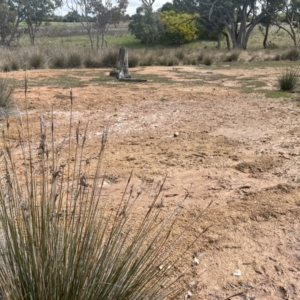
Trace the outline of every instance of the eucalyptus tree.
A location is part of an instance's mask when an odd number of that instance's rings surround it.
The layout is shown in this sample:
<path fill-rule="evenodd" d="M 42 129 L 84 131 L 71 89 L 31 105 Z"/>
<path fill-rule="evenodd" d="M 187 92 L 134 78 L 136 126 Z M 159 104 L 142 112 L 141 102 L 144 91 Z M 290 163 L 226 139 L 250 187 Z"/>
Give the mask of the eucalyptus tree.
<path fill-rule="evenodd" d="M 27 25 L 28 31 L 30 38 L 31 43 L 33 46 L 35 39 L 36 33 L 37 33 L 43 21 L 53 13 L 55 9 L 61 5 L 61 0 L 0 0 L 0 33 L 1 45 L 8 46 L 17 39 L 20 35 L 22 31 L 20 29 L 20 24 L 23 20 Z"/>
<path fill-rule="evenodd" d="M 128 4 L 128 0 L 118 0 L 115 6 L 111 0 L 100 1 L 98 0 L 91 0 L 91 8 L 94 15 L 95 20 L 95 24 L 94 26 L 96 30 L 97 34 L 97 49 L 99 48 L 100 36 L 101 38 L 101 48 L 103 48 L 105 43 L 107 47 L 107 42 L 105 38 L 105 35 L 109 29 L 110 25 L 118 23 L 125 14 Z"/>
<path fill-rule="evenodd" d="M 22 1 L 4 0 L 0 0 L 0 45 L 8 47 L 20 36 L 19 26 L 21 21 L 23 21 L 23 15 L 19 12 L 22 7 Z"/>
<path fill-rule="evenodd" d="M 232 45 L 233 48 L 246 49 L 251 34 L 256 26 L 268 15 L 269 11 L 274 10 L 274 5 L 268 7 L 262 5 L 264 1 L 254 0 L 174 0 L 174 6 L 179 7 L 185 10 L 197 12 L 200 14 L 200 18 L 204 20 L 213 27 L 220 30 L 225 34 L 229 34 Z M 282 0 L 269 0 L 276 2 Z"/>
<path fill-rule="evenodd" d="M 300 5 L 300 0 L 281 0 L 281 12 L 285 14 L 285 23 L 281 22 L 277 15 L 273 15 L 271 14 L 269 15 L 272 20 L 273 23 L 281 30 L 285 31 L 289 35 L 292 40 L 295 47 L 299 45 L 300 39 Z"/>
<path fill-rule="evenodd" d="M 45 20 L 53 14 L 54 10 L 62 5 L 61 0 L 22 0 L 23 2 L 21 14 L 23 15 L 23 18 L 26 23 L 30 39 L 31 45 L 34 45 L 36 36 L 36 34 L 39 30 L 42 23 Z"/>
<path fill-rule="evenodd" d="M 84 29 L 85 29 L 88 35 L 92 51 L 95 47 L 95 40 L 97 48 L 99 48 L 99 38 L 101 35 L 102 41 L 102 48 L 105 42 L 105 35 L 107 32 L 110 25 L 118 22 L 122 17 L 125 13 L 128 5 L 128 0 L 117 0 L 116 2 L 112 2 L 112 0 L 65 0 L 65 4 L 72 12 L 76 12 L 79 17 L 79 21 Z"/>
<path fill-rule="evenodd" d="M 144 5 L 136 9 L 136 14 L 133 15 L 131 20 L 129 24 L 129 29 L 132 34 L 143 43 L 147 45 L 157 43 L 165 31 L 163 22 L 159 13 L 158 12 L 154 12 L 152 6 Z"/>

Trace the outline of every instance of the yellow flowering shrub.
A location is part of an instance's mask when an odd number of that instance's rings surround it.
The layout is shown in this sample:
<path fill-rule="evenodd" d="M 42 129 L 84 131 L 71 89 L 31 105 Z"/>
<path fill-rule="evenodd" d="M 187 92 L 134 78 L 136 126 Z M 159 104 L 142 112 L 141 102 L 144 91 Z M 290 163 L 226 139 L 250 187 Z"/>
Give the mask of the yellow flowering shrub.
<path fill-rule="evenodd" d="M 181 13 L 177 13 L 172 10 L 170 11 L 165 11 L 161 13 L 161 18 L 165 27 L 166 37 L 176 44 L 182 44 L 190 42 L 198 38 L 198 30 L 196 22 L 196 18 L 200 15 L 195 14 Z"/>

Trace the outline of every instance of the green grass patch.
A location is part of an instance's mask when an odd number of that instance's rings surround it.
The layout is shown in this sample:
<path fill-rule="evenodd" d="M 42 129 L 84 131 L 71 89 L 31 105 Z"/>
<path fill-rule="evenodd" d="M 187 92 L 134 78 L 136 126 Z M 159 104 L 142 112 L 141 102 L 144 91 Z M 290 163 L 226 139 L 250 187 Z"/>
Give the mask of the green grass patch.
<path fill-rule="evenodd" d="M 47 77 L 40 80 L 37 80 L 29 81 L 29 86 L 53 86 L 69 88 L 79 87 L 83 87 L 87 85 L 82 81 L 78 78 L 73 76 L 62 74 L 54 77 Z"/>
<path fill-rule="evenodd" d="M 280 91 L 268 91 L 266 92 L 265 93 L 265 97 L 268 98 L 276 98 L 274 99 L 283 98 L 290 98 L 292 97 L 291 93 Z"/>
<path fill-rule="evenodd" d="M 116 82 L 116 78 L 108 76 L 100 76 L 98 77 L 94 77 L 89 79 L 88 82 L 93 84 L 100 85 L 104 84 L 108 82 Z"/>

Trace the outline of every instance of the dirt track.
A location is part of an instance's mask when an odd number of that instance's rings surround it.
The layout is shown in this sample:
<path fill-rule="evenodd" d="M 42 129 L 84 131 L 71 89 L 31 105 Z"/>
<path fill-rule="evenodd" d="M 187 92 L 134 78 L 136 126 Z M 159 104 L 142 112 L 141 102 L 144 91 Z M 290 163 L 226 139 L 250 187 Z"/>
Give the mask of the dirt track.
<path fill-rule="evenodd" d="M 70 84 L 63 85 L 59 82 L 47 81 L 58 76 L 71 76 L 80 82 L 73 86 L 74 104 L 74 120 L 81 120 L 84 124 L 89 120 L 89 141 L 88 154 L 92 161 L 98 152 L 94 145 L 98 144 L 105 126 L 109 125 L 109 137 L 105 160 L 107 167 L 107 191 L 121 192 L 132 168 L 137 185 L 142 179 L 150 185 L 167 174 L 168 178 L 165 188 L 166 206 L 170 207 L 189 190 L 190 196 L 185 204 L 187 211 L 178 227 L 183 226 L 187 220 L 213 200 L 212 207 L 202 220 L 201 227 L 213 226 L 193 247 L 194 254 L 199 258 L 200 264 L 191 268 L 186 277 L 186 283 L 196 280 L 198 284 L 192 288 L 193 299 L 223 299 L 237 293 L 244 293 L 230 299 L 300 299 L 300 185 L 300 130 L 299 117 L 300 109 L 294 100 L 268 99 L 261 93 L 242 93 L 237 89 L 232 89 L 234 76 L 250 76 L 246 70 L 227 69 L 210 71 L 193 67 L 180 67 L 179 75 L 172 67 L 151 67 L 133 70 L 138 74 L 151 79 L 146 83 L 118 83 L 113 80 L 96 81 L 98 75 L 105 76 L 104 70 L 28 71 L 29 82 L 28 99 L 30 116 L 33 128 L 38 128 L 38 115 L 43 114 L 46 120 L 50 119 L 52 103 L 56 122 L 56 133 L 59 139 L 66 133 L 68 125 L 69 99 Z M 257 74 L 268 89 L 275 89 L 276 69 L 251 70 L 251 75 Z M 23 89 L 19 87 L 15 92 L 15 97 L 21 110 L 25 109 Z M 23 71 L 4 75 L 21 81 L 24 76 Z M 232 276 L 237 269 L 241 270 L 241 276 Z M 216 76 L 213 80 L 207 79 L 211 74 Z M 43 85 L 37 84 L 44 78 Z M 159 78 L 152 76 L 159 73 Z"/>

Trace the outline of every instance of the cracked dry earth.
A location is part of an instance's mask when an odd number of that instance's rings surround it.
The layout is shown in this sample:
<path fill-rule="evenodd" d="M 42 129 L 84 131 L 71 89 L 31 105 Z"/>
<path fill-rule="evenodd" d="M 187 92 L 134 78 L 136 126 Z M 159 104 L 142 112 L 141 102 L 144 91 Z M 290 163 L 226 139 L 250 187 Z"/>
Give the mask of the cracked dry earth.
<path fill-rule="evenodd" d="M 51 105 L 53 105 L 57 139 L 61 139 L 67 131 L 70 102 L 69 97 L 71 83 L 61 83 L 62 76 L 72 76 L 74 101 L 74 121 L 89 122 L 89 145 L 87 151 L 92 161 L 98 152 L 95 145 L 99 143 L 104 127 L 109 125 L 109 135 L 105 158 L 107 176 L 105 189 L 109 195 L 121 194 L 132 169 L 134 174 L 134 182 L 138 185 L 142 179 L 150 186 L 167 175 L 167 181 L 164 190 L 166 210 L 174 206 L 188 190 L 191 194 L 184 204 L 185 211 L 176 226 L 185 226 L 192 217 L 213 201 L 212 205 L 200 221 L 200 228 L 210 228 L 193 246 L 193 253 L 199 260 L 199 265 L 193 265 L 193 258 L 189 257 L 191 264 L 186 276 L 187 288 L 191 290 L 194 299 L 300 299 L 300 133 L 299 108 L 292 98 L 287 100 L 266 98 L 263 93 L 242 93 L 234 84 L 233 76 L 252 76 L 262 81 L 268 89 L 276 90 L 276 77 L 279 72 L 276 68 L 245 70 L 232 67 L 219 70 L 194 67 L 149 67 L 133 69 L 133 74 L 150 80 L 146 83 L 118 83 L 112 78 L 106 77 L 108 70 L 39 70 L 29 71 L 28 107 L 29 117 L 33 130 L 37 129 L 40 113 L 49 121 L 51 117 Z M 19 84 L 15 91 L 15 98 L 21 111 L 25 108 L 23 85 L 24 71 L 5 74 Z M 232 275 L 237 270 L 241 270 L 241 276 Z M 188 286 L 193 281 L 193 287 Z"/>

